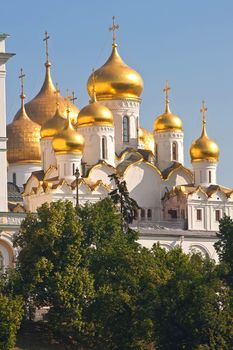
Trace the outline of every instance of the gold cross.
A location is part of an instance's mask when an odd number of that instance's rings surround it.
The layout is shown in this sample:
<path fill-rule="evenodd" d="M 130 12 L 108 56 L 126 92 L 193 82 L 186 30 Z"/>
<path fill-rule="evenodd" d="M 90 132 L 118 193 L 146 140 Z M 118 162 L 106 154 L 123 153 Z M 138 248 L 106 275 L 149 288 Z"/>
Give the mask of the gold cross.
<path fill-rule="evenodd" d="M 166 80 L 165 88 L 162 90 L 165 92 L 166 98 L 166 102 L 170 102 L 169 101 L 168 93 L 170 89 L 171 91 L 171 89 L 168 84 L 168 80 Z"/>
<path fill-rule="evenodd" d="M 56 105 L 58 108 L 59 104 L 58 99 L 60 91 L 58 87 L 58 83 L 55 84 L 56 89 L 54 93 L 55 93 L 56 97 Z"/>
<path fill-rule="evenodd" d="M 47 32 L 46 30 L 45 35 L 45 36 L 43 40 L 44 42 L 45 40 L 46 50 L 46 63 L 50 62 L 49 61 L 48 48 L 48 41 L 50 38 L 50 37 Z"/>
<path fill-rule="evenodd" d="M 77 97 L 75 97 L 75 93 L 76 92 L 72 91 L 72 97 L 71 95 L 70 100 L 74 105 L 75 100 L 77 100 Z"/>
<path fill-rule="evenodd" d="M 112 27 L 108 28 L 110 29 L 108 30 L 113 32 L 113 36 L 112 38 L 113 42 L 112 43 L 114 47 L 116 44 L 116 30 L 120 29 L 119 28 L 119 25 L 115 24 L 115 16 L 113 16 L 112 19 Z"/>
<path fill-rule="evenodd" d="M 20 78 L 21 80 L 21 98 L 24 98 L 24 83 L 25 73 L 24 75 L 23 70 L 21 67 L 20 72 L 19 80 Z"/>
<path fill-rule="evenodd" d="M 205 105 L 205 101 L 203 99 L 202 104 L 200 111 L 202 114 L 203 125 L 204 124 L 206 124 L 206 113 L 208 109 L 207 108 Z"/>

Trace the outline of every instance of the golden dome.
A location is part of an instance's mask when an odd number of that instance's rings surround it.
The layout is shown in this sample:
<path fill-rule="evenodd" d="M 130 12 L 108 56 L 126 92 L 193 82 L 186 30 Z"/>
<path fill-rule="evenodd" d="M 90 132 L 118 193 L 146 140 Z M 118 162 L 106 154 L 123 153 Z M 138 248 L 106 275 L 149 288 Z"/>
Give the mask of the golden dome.
<path fill-rule="evenodd" d="M 50 71 L 51 64 L 47 61 L 45 65 L 46 69 L 45 79 L 42 87 L 38 94 L 30 101 L 25 104 L 25 108 L 26 112 L 31 120 L 32 120 L 40 125 L 42 125 L 55 114 L 56 110 L 56 104 L 57 98 L 60 108 L 60 114 L 65 115 L 67 103 L 66 99 L 58 93 L 58 98 L 56 95 L 56 89 L 52 81 Z M 70 116 L 72 121 L 76 122 L 79 110 L 74 104 L 70 103 Z"/>
<path fill-rule="evenodd" d="M 52 144 L 54 150 L 56 154 L 68 154 L 73 153 L 78 154 L 82 154 L 84 146 L 84 138 L 80 133 L 76 131 L 72 124 L 70 119 L 68 115 L 65 128 L 58 134 L 54 137 Z"/>
<path fill-rule="evenodd" d="M 148 150 L 151 151 L 154 155 L 154 138 L 152 133 L 145 129 L 141 127 L 139 129 L 139 144 L 140 144 L 145 148 L 143 149 Z"/>
<path fill-rule="evenodd" d="M 139 99 L 143 89 L 143 82 L 142 78 L 139 73 L 134 70 L 124 63 L 117 50 L 117 46 L 114 42 L 112 47 L 112 52 L 109 58 L 103 66 L 98 69 L 91 75 L 88 80 L 87 85 L 88 94 L 92 97 L 92 85 L 93 75 L 94 73 L 95 79 L 97 100 L 120 99 Z"/>
<path fill-rule="evenodd" d="M 206 131 L 206 125 L 205 116 L 203 119 L 202 131 L 201 135 L 198 139 L 193 142 L 190 148 L 190 154 L 191 160 L 192 162 L 196 162 L 206 160 L 214 162 L 218 162 L 219 156 L 219 147 L 217 143 L 209 138 Z"/>
<path fill-rule="evenodd" d="M 8 137 L 7 146 L 7 158 L 9 163 L 41 163 L 40 146 L 40 125 L 39 125 L 31 120 L 30 119 L 27 114 L 24 107 L 24 99 L 25 97 L 22 93 L 21 97 L 22 103 L 21 108 L 14 118 L 13 122 L 7 125 L 7 139 Z"/>
<path fill-rule="evenodd" d="M 158 132 L 175 131 L 179 131 L 177 132 L 183 131 L 183 128 L 182 121 L 179 116 L 173 114 L 170 110 L 169 103 L 168 92 L 171 88 L 168 85 L 168 81 L 166 81 L 166 85 L 164 89 L 162 90 L 164 91 L 166 95 L 165 102 L 165 112 L 161 115 L 156 118 L 154 122 L 154 131 Z"/>
<path fill-rule="evenodd" d="M 105 107 L 103 104 L 99 103 L 96 99 L 95 90 L 93 93 L 93 98 L 91 102 L 80 111 L 78 117 L 76 127 L 88 126 L 99 125 L 104 125 L 113 126 L 113 117 L 112 113 L 109 108 Z"/>
<path fill-rule="evenodd" d="M 67 119 L 61 115 L 60 110 L 58 105 L 54 116 L 42 125 L 40 133 L 42 139 L 43 138 L 52 138 L 61 131 L 65 127 Z"/>
<path fill-rule="evenodd" d="M 158 132 L 175 131 L 183 131 L 183 128 L 182 121 L 179 116 L 175 115 L 170 111 L 169 104 L 170 103 L 166 102 L 166 106 L 165 111 L 162 115 L 158 116 L 154 122 L 154 131 Z"/>

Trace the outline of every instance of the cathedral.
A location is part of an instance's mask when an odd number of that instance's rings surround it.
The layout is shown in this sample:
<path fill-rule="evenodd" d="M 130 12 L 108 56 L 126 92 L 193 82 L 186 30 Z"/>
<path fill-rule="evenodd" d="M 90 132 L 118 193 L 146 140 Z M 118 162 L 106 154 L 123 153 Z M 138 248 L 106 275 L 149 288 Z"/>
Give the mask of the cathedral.
<path fill-rule="evenodd" d="M 21 84 L 20 107 L 10 124 L 6 125 L 5 94 L 5 63 L 14 55 L 5 52 L 5 44 L 6 34 L 0 33 L 0 133 L 1 161 L 0 180 L 2 184 L 0 194 L 0 222 L 1 226 L 0 243 L 0 267 L 13 265 L 17 255 L 12 246 L 12 239 L 27 212 L 35 212 L 43 203 L 67 199 L 76 204 L 77 196 L 80 205 L 89 202 L 93 203 L 107 196 L 114 186 L 108 175 L 115 173 L 125 180 L 131 197 L 137 201 L 139 207 L 132 226 L 140 232 L 140 243 L 150 249 L 155 242 L 159 242 L 167 251 L 178 245 L 186 252 L 196 251 L 217 261 L 217 256 L 213 246 L 215 242 L 220 220 L 224 214 L 233 217 L 233 190 L 217 184 L 217 169 L 219 157 L 219 146 L 207 133 L 208 127 L 206 120 L 207 109 L 203 100 L 201 110 L 200 135 L 193 135 L 194 140 L 189 149 L 192 168 L 187 168 L 184 163 L 184 132 L 182 119 L 171 111 L 169 100 L 169 86 L 167 80 L 164 88 L 165 100 L 164 110 L 155 119 L 150 132 L 140 125 L 140 110 L 143 79 L 139 73 L 125 63 L 120 55 L 116 41 L 116 31 L 118 27 L 114 20 L 111 28 L 113 35 L 110 55 L 102 66 L 91 73 L 87 81 L 87 90 L 90 97 L 89 103 L 80 109 L 75 106 L 75 95 L 63 97 L 52 81 L 48 47 L 49 35 L 45 33 L 46 56 L 44 81 L 38 94 L 30 101 L 25 104 L 24 83 L 24 75 L 22 69 L 20 74 Z"/>

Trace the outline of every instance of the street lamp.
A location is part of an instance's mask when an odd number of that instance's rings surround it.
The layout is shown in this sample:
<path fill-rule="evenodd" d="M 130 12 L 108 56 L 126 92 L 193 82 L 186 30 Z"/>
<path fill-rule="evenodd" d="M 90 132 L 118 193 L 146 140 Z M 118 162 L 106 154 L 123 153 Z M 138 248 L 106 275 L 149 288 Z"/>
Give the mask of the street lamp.
<path fill-rule="evenodd" d="M 74 174 L 74 175 L 76 179 L 76 208 L 80 207 L 79 206 L 79 196 L 78 187 L 78 183 L 80 175 L 80 172 L 77 166 L 75 173 Z"/>

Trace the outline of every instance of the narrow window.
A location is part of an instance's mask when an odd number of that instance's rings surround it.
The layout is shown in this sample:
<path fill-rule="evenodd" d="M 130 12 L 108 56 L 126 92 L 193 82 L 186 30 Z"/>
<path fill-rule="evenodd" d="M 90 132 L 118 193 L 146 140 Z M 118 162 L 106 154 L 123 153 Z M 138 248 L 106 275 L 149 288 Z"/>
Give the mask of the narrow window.
<path fill-rule="evenodd" d="M 134 210 L 134 218 L 135 220 L 138 219 L 138 211 L 136 210 Z"/>
<path fill-rule="evenodd" d="M 73 169 L 73 176 L 75 173 L 75 163 L 73 163 L 72 167 L 73 167 L 72 171 Z"/>
<path fill-rule="evenodd" d="M 201 209 L 197 209 L 197 221 L 201 221 L 202 219 L 202 210 Z"/>
<path fill-rule="evenodd" d="M 16 177 L 16 173 L 13 173 L 12 177 L 13 179 L 13 184 L 16 185 L 16 179 L 17 181 Z"/>
<path fill-rule="evenodd" d="M 200 183 L 202 183 L 202 171 L 200 171 Z"/>
<path fill-rule="evenodd" d="M 172 144 L 172 159 L 175 161 L 177 161 L 177 144 L 178 143 L 174 142 Z"/>
<path fill-rule="evenodd" d="M 102 141 L 102 159 L 106 159 L 106 140 L 103 136 Z"/>
<path fill-rule="evenodd" d="M 221 218 L 221 214 L 220 210 L 216 210 L 215 213 L 215 219 L 218 223 L 219 222 Z"/>
<path fill-rule="evenodd" d="M 149 209 L 148 208 L 147 215 L 148 220 L 151 220 L 152 218 L 152 211 L 153 210 Z"/>
<path fill-rule="evenodd" d="M 66 176 L 66 164 L 64 164 L 64 176 Z"/>
<path fill-rule="evenodd" d="M 181 209 L 181 218 L 184 219 L 185 219 L 185 210 L 183 209 Z"/>
<path fill-rule="evenodd" d="M 145 210 L 143 209 L 141 209 L 141 220 L 145 220 Z"/>
<path fill-rule="evenodd" d="M 123 119 L 123 142 L 129 142 L 129 118 L 128 116 L 124 116 Z"/>
<path fill-rule="evenodd" d="M 211 183 L 212 182 L 211 171 L 209 171 L 209 183 Z"/>

